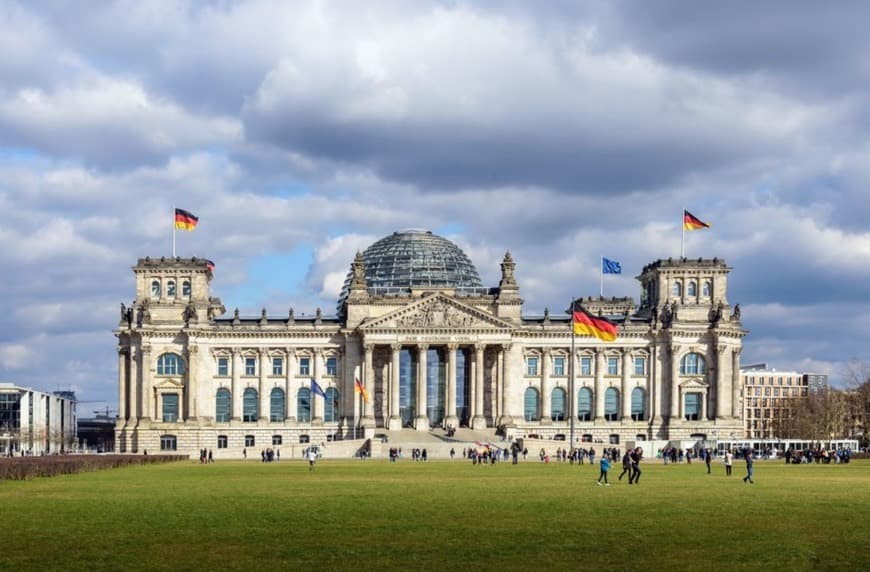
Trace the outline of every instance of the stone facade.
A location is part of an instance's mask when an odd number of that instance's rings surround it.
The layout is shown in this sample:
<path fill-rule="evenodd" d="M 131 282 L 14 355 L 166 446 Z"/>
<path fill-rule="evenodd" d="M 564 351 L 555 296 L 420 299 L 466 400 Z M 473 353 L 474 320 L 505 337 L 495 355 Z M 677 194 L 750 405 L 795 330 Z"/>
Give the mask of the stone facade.
<path fill-rule="evenodd" d="M 738 308 L 727 301 L 727 265 L 719 259 L 666 259 L 648 264 L 638 277 L 642 294 L 637 307 L 631 299 L 578 298 L 589 311 L 606 315 L 620 325 L 615 343 L 571 335 L 570 300 L 554 315 L 524 316 L 513 258 L 506 254 L 498 287 L 464 291 L 448 287 L 418 288 L 386 293 L 368 287 L 361 255 L 353 261 L 338 315 L 280 316 L 224 317 L 224 305 L 210 293 L 212 265 L 202 258 L 140 259 L 134 269 L 137 296 L 130 309 L 122 305 L 118 329 L 119 409 L 115 447 L 125 453 L 169 449 L 193 453 L 207 447 L 219 456 L 283 445 L 371 436 L 378 430 L 428 430 L 432 427 L 466 426 L 483 431 L 507 430 L 511 435 L 621 443 L 643 439 L 681 439 L 742 431 L 740 355 L 744 334 Z M 367 403 L 355 390 L 356 379 L 371 397 Z M 311 394 L 314 380 L 328 398 Z"/>

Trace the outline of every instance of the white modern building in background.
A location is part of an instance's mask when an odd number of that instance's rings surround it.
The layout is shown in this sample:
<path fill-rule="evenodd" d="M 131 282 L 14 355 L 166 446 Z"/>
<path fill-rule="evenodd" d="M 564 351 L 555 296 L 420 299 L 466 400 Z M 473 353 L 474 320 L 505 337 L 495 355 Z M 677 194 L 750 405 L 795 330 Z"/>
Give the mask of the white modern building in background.
<path fill-rule="evenodd" d="M 220 456 L 293 443 L 348 439 L 381 431 L 421 431 L 450 426 L 522 436 L 611 443 L 644 440 L 708 438 L 743 433 L 739 353 L 744 335 L 738 306 L 732 307 L 727 299 L 727 276 L 731 269 L 720 259 L 663 259 L 650 263 L 639 273 L 640 298 L 582 298 L 585 308 L 619 323 L 619 337 L 610 343 L 587 337 L 572 338 L 568 299 L 541 315 L 525 315 L 513 258 L 505 254 L 498 286 L 482 286 L 476 267 L 457 245 L 428 231 L 408 230 L 386 236 L 355 257 L 334 314 L 296 315 L 291 307 L 284 315 L 225 316 L 224 304 L 209 291 L 214 266 L 201 258 L 143 258 L 134 266 L 135 299 L 129 308 L 123 304 L 118 328 L 119 416 L 116 428 L 116 450 L 123 452 L 174 450 L 191 454 L 208 447 Z M 353 390 L 358 379 L 371 397 L 367 403 Z"/>
<path fill-rule="evenodd" d="M 5 382 L 0 382 L 0 454 L 6 455 L 31 454 L 35 455 L 65 452 L 75 449 L 77 441 L 76 401 L 73 393 L 61 391 L 52 393 L 47 393 Z"/>

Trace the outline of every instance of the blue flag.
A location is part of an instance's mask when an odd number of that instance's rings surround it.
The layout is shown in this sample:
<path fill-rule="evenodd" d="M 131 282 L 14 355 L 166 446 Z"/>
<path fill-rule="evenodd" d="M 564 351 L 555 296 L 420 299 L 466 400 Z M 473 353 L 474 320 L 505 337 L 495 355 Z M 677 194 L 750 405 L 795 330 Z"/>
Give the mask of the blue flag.
<path fill-rule="evenodd" d="M 321 387 L 313 377 L 311 380 L 311 390 L 314 395 L 319 395 L 324 398 L 326 398 L 325 393 Z"/>
<path fill-rule="evenodd" d="M 621 266 L 618 261 L 612 260 L 602 257 L 602 272 L 605 274 L 621 274 Z"/>

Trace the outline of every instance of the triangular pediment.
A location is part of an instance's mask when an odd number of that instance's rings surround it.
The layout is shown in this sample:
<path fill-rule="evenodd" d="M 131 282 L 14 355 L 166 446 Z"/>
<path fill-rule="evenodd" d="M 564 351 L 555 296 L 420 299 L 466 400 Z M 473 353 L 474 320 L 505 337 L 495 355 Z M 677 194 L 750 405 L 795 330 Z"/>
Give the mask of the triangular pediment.
<path fill-rule="evenodd" d="M 153 387 L 158 390 L 163 389 L 177 389 L 183 387 L 183 383 L 182 379 L 178 378 L 166 378 L 154 383 Z"/>
<path fill-rule="evenodd" d="M 693 390 L 691 389 L 700 390 L 707 389 L 708 385 L 705 381 L 699 378 L 694 378 L 685 381 L 679 384 L 682 389 L 687 390 Z"/>
<path fill-rule="evenodd" d="M 433 294 L 399 309 L 362 324 L 359 329 L 363 331 L 370 331 L 384 329 L 414 330 L 427 329 L 494 329 L 512 329 L 512 325 L 488 313 L 462 303 L 448 296 L 441 294 Z"/>

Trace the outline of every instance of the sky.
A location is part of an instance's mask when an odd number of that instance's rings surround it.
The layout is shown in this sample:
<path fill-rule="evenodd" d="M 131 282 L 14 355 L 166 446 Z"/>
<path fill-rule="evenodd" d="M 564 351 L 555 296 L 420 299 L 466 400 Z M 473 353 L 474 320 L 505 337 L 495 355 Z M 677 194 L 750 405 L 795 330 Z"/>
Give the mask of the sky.
<path fill-rule="evenodd" d="M 243 315 L 309 313 L 319 307 L 331 315 L 354 253 L 397 229 L 428 228 L 459 244 L 476 264 L 485 285 L 496 286 L 504 251 L 511 251 L 527 315 L 562 310 L 573 296 L 598 295 L 600 256 L 620 261 L 624 273 L 606 278 L 605 295 L 640 297 L 636 277 L 647 262 L 680 255 L 681 215 L 685 207 L 712 228 L 687 234 L 686 255 L 723 258 L 732 268 L 727 297 L 740 305 L 745 329 L 743 364 L 763 362 L 778 369 L 828 373 L 836 386 L 850 360 L 870 360 L 866 341 L 870 335 L 870 159 L 870 5 L 863 2 L 655 2 L 269 1 L 4 1 L 0 11 L 0 379 L 44 390 L 73 389 L 82 401 L 78 415 L 117 403 L 116 328 L 120 305 L 135 298 L 132 268 L 141 256 L 171 256 L 173 204 L 199 216 L 197 229 L 177 235 L 177 255 L 207 257 L 217 264 L 211 292 Z"/>

